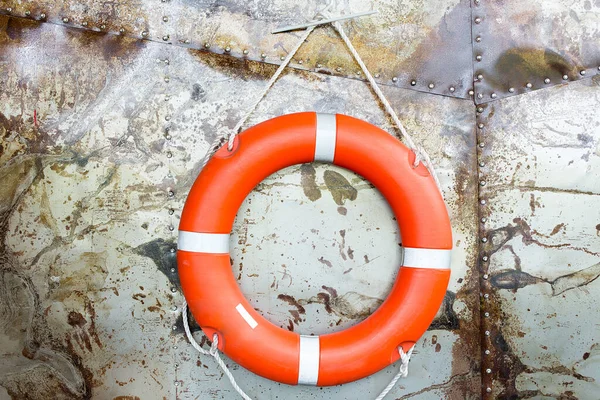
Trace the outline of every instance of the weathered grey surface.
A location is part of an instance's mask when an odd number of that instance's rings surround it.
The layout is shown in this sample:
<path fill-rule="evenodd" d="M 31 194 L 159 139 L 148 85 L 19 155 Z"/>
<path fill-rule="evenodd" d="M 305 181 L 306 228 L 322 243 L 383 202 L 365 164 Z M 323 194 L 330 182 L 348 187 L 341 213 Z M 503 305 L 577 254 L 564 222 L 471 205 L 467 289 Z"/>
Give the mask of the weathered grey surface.
<path fill-rule="evenodd" d="M 483 79 L 475 81 L 476 103 L 484 103 L 494 100 L 493 93 L 499 98 L 525 93 L 570 81 L 582 79 L 599 73 L 600 65 L 600 2 L 591 0 L 574 2 L 569 0 L 531 0 L 527 1 L 513 0 L 498 1 L 480 0 L 473 0 L 473 22 L 478 17 L 481 22 L 472 24 L 473 34 L 473 64 L 476 77 L 482 73 Z M 514 92 L 509 92 L 510 87 L 514 88 Z M 481 56 L 481 61 L 477 60 L 476 56 Z"/>
<path fill-rule="evenodd" d="M 173 253 L 178 216 L 208 145 L 222 127 L 231 127 L 274 70 L 272 66 L 155 43 L 0 17 L 3 79 L 0 88 L 2 150 L 1 161 L 1 323 L 0 346 L 3 356 L 0 387 L 15 398 L 98 398 L 236 398 L 228 382 L 210 359 L 200 358 L 183 337 L 179 309 L 181 298 Z M 397 229 L 384 201 L 368 183 L 344 170 L 323 165 L 292 167 L 267 179 L 251 195 L 238 215 L 232 240 L 234 267 L 244 294 L 274 323 L 302 333 L 336 331 L 360 321 L 385 297 L 398 264 Z M 386 93 L 417 140 L 427 149 L 437 167 L 451 215 L 455 238 L 452 279 L 446 301 L 433 325 L 420 342 L 411 364 L 411 375 L 394 390 L 395 397 L 441 398 L 478 398 L 480 394 L 478 277 L 472 268 L 476 259 L 476 177 L 472 102 L 392 88 L 386 88 Z M 306 72 L 286 73 L 254 114 L 248 125 L 282 114 L 307 110 L 346 113 L 393 131 L 364 82 Z M 290 387 L 270 382 L 232 365 L 241 385 L 258 398 L 373 398 L 396 372 L 396 366 L 356 383 L 332 388 Z"/>
<path fill-rule="evenodd" d="M 255 1 L 251 2 L 236 0 L 219 1 L 207 0 L 129 1 L 104 2 L 100 1 L 4 0 L 0 4 L 0 12 L 22 17 L 29 11 L 29 18 L 38 19 L 43 12 L 46 21 L 58 24 L 115 33 L 122 29 L 125 35 L 218 53 L 225 53 L 240 58 L 278 64 L 298 39 L 299 33 L 295 32 L 272 35 L 271 31 L 277 27 L 313 20 L 316 13 L 324 9 L 326 1 L 316 0 L 297 2 L 283 0 Z M 344 23 L 348 34 L 372 73 L 379 74 L 379 81 L 385 84 L 456 97 L 469 98 L 468 92 L 472 87 L 470 5 L 468 0 L 448 0 L 432 2 L 405 0 L 400 1 L 382 0 L 367 2 L 356 0 L 332 1 L 330 14 L 337 15 L 376 10 L 380 14 Z M 292 62 L 292 67 L 361 79 L 360 69 L 330 26 L 317 29 Z M 411 80 L 417 80 L 413 87 Z"/>
<path fill-rule="evenodd" d="M 485 124 L 483 139 L 487 142 L 482 158 L 486 163 L 481 175 L 488 183 L 481 190 L 481 196 L 488 203 L 480 208 L 483 216 L 488 218 L 482 229 L 488 242 L 482 246 L 482 256 L 490 256 L 489 263 L 482 263 L 482 272 L 490 275 L 482 284 L 482 292 L 492 296 L 482 302 L 482 311 L 491 313 L 490 318 L 482 318 L 482 329 L 492 332 L 482 345 L 492 353 L 483 359 L 484 368 L 492 368 L 491 374 L 484 374 L 484 380 L 498 398 L 596 398 L 600 389 L 599 313 L 597 305 L 600 270 L 600 146 L 599 79 L 593 79 L 505 100 L 488 105 L 481 117 Z"/>

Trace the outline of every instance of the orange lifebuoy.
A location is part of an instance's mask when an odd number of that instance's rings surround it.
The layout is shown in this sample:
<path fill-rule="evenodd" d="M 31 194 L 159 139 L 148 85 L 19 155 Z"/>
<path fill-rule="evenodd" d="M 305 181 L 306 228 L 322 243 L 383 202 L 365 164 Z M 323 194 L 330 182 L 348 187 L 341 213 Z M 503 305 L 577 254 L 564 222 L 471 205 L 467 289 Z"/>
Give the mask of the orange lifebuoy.
<path fill-rule="evenodd" d="M 182 288 L 192 314 L 209 338 L 218 335 L 218 348 L 236 362 L 257 374 L 272 380 L 288 384 L 336 385 L 353 381 L 370 375 L 399 359 L 399 345 L 407 352 L 430 325 L 444 298 L 450 275 L 450 252 L 452 245 L 450 221 L 443 200 L 429 171 L 421 164 L 414 168 L 415 154 L 386 132 L 366 122 L 348 116 L 305 112 L 278 117 L 254 126 L 237 136 L 231 151 L 224 146 L 216 152 L 197 178 L 187 198 L 180 221 L 177 259 Z M 392 290 L 381 306 L 365 320 L 343 331 L 319 336 L 303 336 L 277 327 L 255 311 L 240 291 L 230 266 L 229 237 L 238 208 L 251 190 L 268 175 L 288 166 L 313 161 L 329 162 L 356 172 L 371 182 L 388 201 L 398 221 L 404 249 L 404 258 Z"/>

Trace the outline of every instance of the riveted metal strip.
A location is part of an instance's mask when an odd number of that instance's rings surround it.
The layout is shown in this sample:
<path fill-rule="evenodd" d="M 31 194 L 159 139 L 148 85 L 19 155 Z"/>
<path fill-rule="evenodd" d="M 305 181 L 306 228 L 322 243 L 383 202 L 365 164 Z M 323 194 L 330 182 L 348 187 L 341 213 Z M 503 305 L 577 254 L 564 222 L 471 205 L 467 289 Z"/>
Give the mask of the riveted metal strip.
<path fill-rule="evenodd" d="M 276 8 L 265 9 L 265 3 L 247 3 L 241 8 L 237 2 L 231 0 L 220 3 L 218 10 L 199 8 L 197 3 L 180 0 L 161 0 L 139 3 L 122 2 L 109 6 L 91 0 L 81 1 L 70 0 L 57 3 L 51 0 L 39 0 L 33 3 L 16 0 L 6 0 L 0 9 L 0 13 L 64 26 L 132 37 L 221 54 L 278 65 L 287 55 L 286 51 L 297 39 L 297 32 L 270 34 L 279 25 L 312 20 L 322 6 L 321 1 L 311 0 L 299 9 L 294 2 L 285 2 Z M 379 84 L 467 99 L 471 86 L 469 0 L 424 3 L 418 9 L 398 7 L 380 0 L 368 4 L 359 2 L 336 10 L 331 10 L 331 14 L 345 14 L 373 10 L 380 11 L 377 15 L 354 20 L 348 34 Z M 330 26 L 316 29 L 289 66 L 294 68 L 364 80 L 364 76 L 341 40 Z M 389 29 L 390 23 L 398 29 Z"/>

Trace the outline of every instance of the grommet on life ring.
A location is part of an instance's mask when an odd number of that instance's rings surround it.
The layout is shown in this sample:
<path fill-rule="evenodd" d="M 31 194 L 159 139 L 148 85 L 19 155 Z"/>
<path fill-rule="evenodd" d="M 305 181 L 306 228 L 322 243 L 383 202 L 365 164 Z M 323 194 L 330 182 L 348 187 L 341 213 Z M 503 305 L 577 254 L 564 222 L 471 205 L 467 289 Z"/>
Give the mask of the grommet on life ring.
<path fill-rule="evenodd" d="M 368 123 L 348 116 L 306 112 L 277 117 L 254 126 L 237 136 L 231 151 L 225 145 L 215 153 L 196 179 L 186 201 L 180 222 L 177 258 L 180 278 L 184 294 L 193 316 L 209 338 L 218 334 L 218 348 L 233 360 L 256 374 L 281 383 L 327 386 L 350 382 L 375 373 L 399 358 L 399 345 L 407 352 L 429 327 L 444 298 L 450 275 L 451 228 L 445 205 L 432 176 L 422 164 L 414 167 L 415 154 L 388 133 Z M 356 172 L 372 183 L 388 201 L 398 221 L 404 248 L 404 258 L 391 292 L 379 308 L 365 320 L 343 331 L 317 336 L 304 336 L 275 326 L 255 311 L 240 291 L 230 265 L 229 237 L 238 208 L 253 188 L 270 174 L 288 166 L 313 161 L 329 162 Z"/>

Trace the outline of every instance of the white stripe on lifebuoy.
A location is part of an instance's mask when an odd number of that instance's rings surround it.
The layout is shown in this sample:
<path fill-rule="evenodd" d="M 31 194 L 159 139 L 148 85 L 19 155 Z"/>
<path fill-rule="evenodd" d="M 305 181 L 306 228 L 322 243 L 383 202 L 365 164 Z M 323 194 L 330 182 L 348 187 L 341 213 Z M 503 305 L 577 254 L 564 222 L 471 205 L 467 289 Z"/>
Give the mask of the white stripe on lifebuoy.
<path fill-rule="evenodd" d="M 239 303 L 235 308 L 242 317 L 248 324 L 253 330 L 258 324 L 256 320 L 252 317 L 241 303 Z"/>
<path fill-rule="evenodd" d="M 299 369 L 298 384 L 309 385 L 316 385 L 318 380 L 319 371 L 320 349 L 320 345 L 319 336 L 310 336 L 300 335 L 299 360 Z"/>
<path fill-rule="evenodd" d="M 202 253 L 225 254 L 229 253 L 229 244 L 230 234 L 201 233 L 197 232 L 181 231 L 180 229 L 178 239 L 178 250 Z"/>
<path fill-rule="evenodd" d="M 335 154 L 337 128 L 336 123 L 336 115 L 332 114 L 316 113 L 316 141 L 314 161 L 319 161 L 331 163 L 333 162 Z"/>
<path fill-rule="evenodd" d="M 450 269 L 451 259 L 451 250 L 440 249 L 412 248 L 404 247 L 404 258 L 401 266 L 406 267 L 436 269 Z"/>

